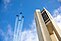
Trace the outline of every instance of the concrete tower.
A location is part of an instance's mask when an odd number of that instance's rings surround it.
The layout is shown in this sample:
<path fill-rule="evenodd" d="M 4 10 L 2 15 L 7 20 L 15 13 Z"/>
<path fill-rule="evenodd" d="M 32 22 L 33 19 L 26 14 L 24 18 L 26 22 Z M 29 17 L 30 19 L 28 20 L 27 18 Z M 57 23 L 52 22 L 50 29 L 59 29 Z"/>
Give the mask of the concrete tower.
<path fill-rule="evenodd" d="M 38 35 L 39 41 L 61 41 L 61 31 L 59 27 L 57 25 L 53 19 L 53 18 L 49 12 L 44 8 L 41 12 L 38 8 L 35 12 L 35 19 L 37 31 Z"/>

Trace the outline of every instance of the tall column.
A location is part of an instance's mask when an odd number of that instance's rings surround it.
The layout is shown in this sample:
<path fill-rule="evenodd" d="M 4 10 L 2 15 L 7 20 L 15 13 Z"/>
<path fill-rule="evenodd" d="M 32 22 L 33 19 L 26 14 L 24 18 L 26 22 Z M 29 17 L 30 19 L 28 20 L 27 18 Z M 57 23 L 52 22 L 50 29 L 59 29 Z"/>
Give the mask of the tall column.
<path fill-rule="evenodd" d="M 61 30 L 60 29 L 54 20 L 50 13 L 44 8 L 51 21 L 53 26 L 53 29 L 59 41 L 61 41 Z"/>
<path fill-rule="evenodd" d="M 39 41 L 51 41 L 51 39 L 49 35 L 48 31 L 43 19 L 41 14 L 40 11 L 41 10 L 36 10 L 35 15 L 35 17 L 36 21 L 40 21 L 37 23 L 40 25 L 39 28 L 36 26 L 38 28 L 37 31 L 39 35 L 38 34 L 39 38 Z M 37 25 L 37 24 L 36 23 L 36 25 Z M 39 30 L 41 31 L 38 31 Z"/>
<path fill-rule="evenodd" d="M 16 41 L 17 33 L 16 35 L 17 31 L 18 23 L 19 17 L 20 16 L 16 15 L 15 27 L 14 31 L 13 40 L 14 41 Z"/>

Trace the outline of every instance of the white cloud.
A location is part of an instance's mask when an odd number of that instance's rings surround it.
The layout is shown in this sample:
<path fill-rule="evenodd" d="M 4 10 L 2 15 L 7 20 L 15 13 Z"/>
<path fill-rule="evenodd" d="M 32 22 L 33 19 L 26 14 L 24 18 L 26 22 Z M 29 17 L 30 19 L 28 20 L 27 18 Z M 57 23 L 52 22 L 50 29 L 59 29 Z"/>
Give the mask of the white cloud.
<path fill-rule="evenodd" d="M 21 41 L 38 41 L 38 38 L 36 28 L 35 21 L 33 20 L 32 24 L 30 24 L 31 29 L 29 30 L 25 30 L 22 32 L 21 33 Z M 1 36 L 2 34 L 3 40 L 4 41 L 12 41 L 13 39 L 13 33 L 11 25 L 7 24 L 9 25 L 6 27 L 8 27 L 7 32 L 4 32 L 1 28 L 0 31 Z M 19 31 L 19 33 L 20 33 L 20 32 Z M 20 38 L 20 37 L 19 36 L 19 38 Z"/>
<path fill-rule="evenodd" d="M 61 2 L 61 0 L 57 0 L 60 2 Z"/>
<path fill-rule="evenodd" d="M 1 29 L 0 30 L 0 34 L 3 38 L 2 41 L 12 41 L 13 36 L 13 32 L 11 28 L 11 25 L 8 25 L 7 28 L 9 29 L 5 29 L 8 31 L 6 32 Z M 0 36 L 0 38 L 1 38 L 1 37 Z"/>
<path fill-rule="evenodd" d="M 10 4 L 11 0 L 3 0 L 4 4 L 4 8 L 7 9 L 7 8 Z"/>
<path fill-rule="evenodd" d="M 24 31 L 20 32 L 19 31 L 20 35 L 19 36 L 21 37 L 17 37 L 19 38 L 14 40 L 19 41 L 38 41 L 38 38 L 36 28 L 35 22 L 34 19 L 30 25 L 31 29 L 27 30 L 25 29 Z M 20 39 L 20 40 L 17 39 L 21 38 Z"/>
<path fill-rule="evenodd" d="M 36 28 L 35 21 L 33 19 L 33 21 L 30 27 L 32 28 L 30 30 L 26 30 L 23 32 L 22 33 L 21 37 L 21 41 L 38 41 L 38 38 Z"/>
<path fill-rule="evenodd" d="M 6 27 L 8 27 L 5 37 L 5 41 L 12 41 L 13 36 L 13 32 L 11 27 L 12 26 L 8 24 L 8 26 Z"/>
<path fill-rule="evenodd" d="M 60 29 L 61 29 L 61 5 L 58 9 L 54 10 L 54 11 L 53 14 L 54 12 L 53 16 L 56 22 Z"/>

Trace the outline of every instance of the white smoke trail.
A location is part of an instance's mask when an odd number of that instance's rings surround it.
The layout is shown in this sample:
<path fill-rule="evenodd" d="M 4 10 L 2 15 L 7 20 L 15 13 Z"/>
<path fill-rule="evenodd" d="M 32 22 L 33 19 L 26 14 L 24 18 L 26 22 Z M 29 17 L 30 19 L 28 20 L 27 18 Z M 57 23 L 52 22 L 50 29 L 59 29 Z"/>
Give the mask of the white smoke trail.
<path fill-rule="evenodd" d="M 18 22 L 17 34 L 17 38 L 16 41 L 19 41 L 19 33 L 21 33 L 22 28 L 21 27 L 22 22 L 21 19 L 22 18 L 22 14 L 20 14 Z M 21 35 L 22 34 L 20 34 L 20 35 Z"/>
<path fill-rule="evenodd" d="M 18 37 L 19 39 L 17 40 L 21 41 L 21 33 L 23 25 L 24 19 L 25 18 L 22 18 L 21 23 L 19 30 L 19 32 L 20 32 Z"/>
<path fill-rule="evenodd" d="M 18 18 L 20 17 L 16 16 L 15 27 L 14 32 L 13 41 L 16 41 L 16 34 L 18 23 Z"/>
<path fill-rule="evenodd" d="M 23 25 L 24 18 L 23 17 L 21 13 L 20 16 L 16 18 L 15 26 L 14 33 L 13 41 L 21 41 L 21 33 Z"/>
<path fill-rule="evenodd" d="M 18 41 L 19 37 L 18 39 L 19 35 L 19 33 L 22 33 L 18 31 L 22 29 L 20 29 L 21 23 L 21 21 L 18 21 L 18 23 L 17 34 L 16 41 Z"/>

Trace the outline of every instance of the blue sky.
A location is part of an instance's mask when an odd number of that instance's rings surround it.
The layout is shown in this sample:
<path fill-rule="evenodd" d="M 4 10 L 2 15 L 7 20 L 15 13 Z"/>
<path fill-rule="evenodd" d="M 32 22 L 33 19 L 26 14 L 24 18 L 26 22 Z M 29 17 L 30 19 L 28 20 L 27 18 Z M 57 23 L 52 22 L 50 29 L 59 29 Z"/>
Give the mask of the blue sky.
<path fill-rule="evenodd" d="M 3 31 L 3 32 L 7 32 L 8 28 L 8 25 L 10 25 L 9 28 L 11 25 L 11 28 L 14 32 L 14 28 L 16 16 L 18 13 L 18 16 L 20 12 L 22 12 L 25 18 L 24 19 L 23 32 L 25 28 L 27 30 L 31 29 L 30 24 L 32 24 L 32 22 L 34 19 L 34 13 L 36 9 L 38 9 L 42 10 L 44 6 L 53 16 L 54 12 L 53 14 L 54 10 L 55 10 L 61 6 L 61 1 L 55 0 L 0 0 L 0 29 L 4 30 Z M 0 35 L 0 41 L 2 41 L 4 40 L 1 40 L 1 37 L 3 36 Z"/>

